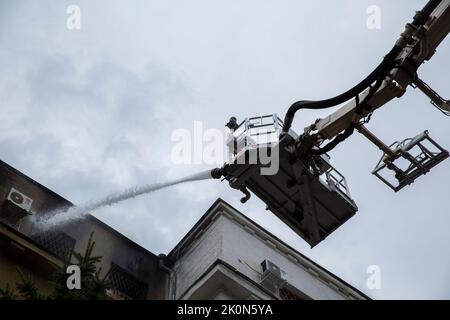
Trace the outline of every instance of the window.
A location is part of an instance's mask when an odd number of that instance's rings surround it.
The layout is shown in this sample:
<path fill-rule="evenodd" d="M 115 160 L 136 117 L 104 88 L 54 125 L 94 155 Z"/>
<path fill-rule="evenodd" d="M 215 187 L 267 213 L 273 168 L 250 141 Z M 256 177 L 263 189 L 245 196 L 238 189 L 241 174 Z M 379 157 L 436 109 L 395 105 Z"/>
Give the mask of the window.
<path fill-rule="evenodd" d="M 126 297 L 130 299 L 142 300 L 146 298 L 148 289 L 148 285 L 145 283 L 138 280 L 129 272 L 120 267 L 116 264 L 112 262 L 109 277 L 109 278 L 112 283 L 113 291 L 117 291 L 121 293 L 122 298 Z"/>
<path fill-rule="evenodd" d="M 65 233 L 60 231 L 48 231 L 32 235 L 32 239 L 42 246 L 51 253 L 60 258 L 64 260 L 69 260 L 75 245 L 76 240 Z"/>

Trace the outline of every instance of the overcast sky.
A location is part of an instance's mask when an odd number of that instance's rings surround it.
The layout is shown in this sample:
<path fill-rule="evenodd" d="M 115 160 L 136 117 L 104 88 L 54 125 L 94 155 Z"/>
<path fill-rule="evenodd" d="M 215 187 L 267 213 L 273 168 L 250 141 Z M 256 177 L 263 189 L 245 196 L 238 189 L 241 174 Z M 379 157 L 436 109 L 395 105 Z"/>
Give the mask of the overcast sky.
<path fill-rule="evenodd" d="M 0 100 L 3 119 L 0 124 L 0 158 L 76 204 L 134 185 L 156 182 L 187 175 L 211 167 L 207 165 L 176 165 L 171 162 L 172 133 L 179 128 L 193 130 L 194 120 L 202 121 L 203 127 L 222 129 L 230 116 L 242 117 L 276 113 L 283 117 L 288 106 L 296 100 L 328 98 L 345 90 L 357 83 L 380 62 L 416 11 L 427 1 L 376 1 L 199 0 L 187 1 L 4 1 L 0 3 Z M 268 211 L 256 197 L 243 206 L 239 201 L 241 194 L 218 181 L 203 181 L 171 188 L 97 212 L 96 216 L 156 254 L 170 250 L 219 196 L 307 256 L 374 298 L 450 298 L 450 253 L 448 182 L 450 178 L 450 161 L 446 161 L 400 193 L 395 193 L 370 174 L 381 154 L 378 149 L 356 133 L 331 154 L 334 166 L 346 177 L 360 212 L 313 249 Z M 411 87 L 406 94 L 375 113 L 368 127 L 387 143 L 413 136 L 426 129 L 443 147 L 450 148 L 449 120 L 430 105 L 427 97 Z M 446 39 L 430 62 L 421 67 L 419 74 L 446 98 L 450 97 L 450 39 Z M 368 265 L 379 265 L 382 273 L 382 290 L 369 290 L 366 286 Z M 293 125 L 298 130 L 333 110 L 299 112 Z M 81 7 L 81 30 L 68 30 L 66 9 L 71 3 Z M 378 5 L 381 9 L 381 30 L 369 30 L 366 25 L 368 5 Z"/>

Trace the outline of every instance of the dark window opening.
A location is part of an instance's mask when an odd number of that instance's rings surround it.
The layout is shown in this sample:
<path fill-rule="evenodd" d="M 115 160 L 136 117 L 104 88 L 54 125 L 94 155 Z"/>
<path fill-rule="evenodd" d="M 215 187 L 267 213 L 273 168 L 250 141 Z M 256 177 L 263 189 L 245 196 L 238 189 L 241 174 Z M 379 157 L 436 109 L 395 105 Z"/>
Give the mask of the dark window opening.
<path fill-rule="evenodd" d="M 127 271 L 116 264 L 112 262 L 109 277 L 112 284 L 113 289 L 120 292 L 122 297 L 132 299 L 138 300 L 142 300 L 146 298 L 148 289 L 148 285 L 145 283 L 136 279 L 136 278 Z"/>
<path fill-rule="evenodd" d="M 75 246 L 76 240 L 65 233 L 60 231 L 47 231 L 45 232 L 39 233 L 32 235 L 32 239 L 42 246 L 51 253 L 60 258 L 68 262 Z"/>

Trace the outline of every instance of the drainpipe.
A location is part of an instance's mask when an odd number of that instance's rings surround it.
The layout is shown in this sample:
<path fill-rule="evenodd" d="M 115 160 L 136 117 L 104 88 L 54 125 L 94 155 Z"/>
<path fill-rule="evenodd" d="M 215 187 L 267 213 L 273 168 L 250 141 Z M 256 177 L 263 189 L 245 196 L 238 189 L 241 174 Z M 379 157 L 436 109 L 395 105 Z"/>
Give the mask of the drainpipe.
<path fill-rule="evenodd" d="M 167 260 L 168 262 L 168 257 L 164 254 L 160 254 L 158 255 L 159 259 L 159 267 L 169 275 L 169 281 L 168 285 L 166 298 L 169 300 L 175 300 L 176 298 L 176 285 L 177 279 L 175 271 L 171 268 L 166 265 Z"/>

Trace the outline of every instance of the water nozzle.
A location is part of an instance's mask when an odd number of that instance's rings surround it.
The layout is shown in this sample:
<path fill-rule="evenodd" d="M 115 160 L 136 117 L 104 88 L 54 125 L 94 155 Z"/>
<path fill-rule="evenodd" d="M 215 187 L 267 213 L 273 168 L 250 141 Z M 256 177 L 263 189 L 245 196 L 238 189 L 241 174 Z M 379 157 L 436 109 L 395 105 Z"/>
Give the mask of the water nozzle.
<path fill-rule="evenodd" d="M 226 175 L 225 170 L 225 166 L 221 168 L 215 168 L 211 170 L 211 175 L 213 179 L 220 179 Z"/>

